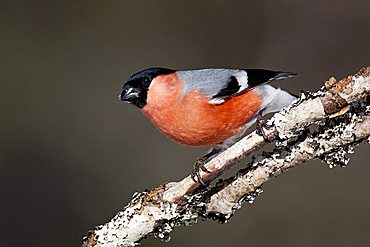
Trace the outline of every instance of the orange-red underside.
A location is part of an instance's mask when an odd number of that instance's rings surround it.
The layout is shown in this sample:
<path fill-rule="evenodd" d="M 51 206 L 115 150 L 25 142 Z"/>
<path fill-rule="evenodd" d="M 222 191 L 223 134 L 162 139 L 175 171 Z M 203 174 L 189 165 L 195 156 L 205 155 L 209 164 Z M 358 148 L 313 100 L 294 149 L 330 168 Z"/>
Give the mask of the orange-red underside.
<path fill-rule="evenodd" d="M 142 110 L 143 112 L 162 133 L 171 139 L 183 145 L 196 146 L 205 146 L 219 143 L 239 133 L 243 130 L 243 126 L 253 118 L 260 109 L 262 100 L 262 96 L 258 92 L 258 90 L 252 90 L 231 99 L 220 105 L 216 105 L 208 103 L 208 99 L 199 92 L 195 90 L 184 96 L 181 95 L 183 86 L 179 85 L 179 81 L 176 74 L 172 74 L 158 78 L 150 88 L 148 93 L 147 104 Z"/>

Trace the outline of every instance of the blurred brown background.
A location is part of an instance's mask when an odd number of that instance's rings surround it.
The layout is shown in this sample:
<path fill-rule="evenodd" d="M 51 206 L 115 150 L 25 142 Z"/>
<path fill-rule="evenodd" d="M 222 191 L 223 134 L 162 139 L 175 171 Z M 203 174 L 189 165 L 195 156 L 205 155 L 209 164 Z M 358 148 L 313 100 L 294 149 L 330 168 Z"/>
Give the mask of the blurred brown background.
<path fill-rule="evenodd" d="M 147 67 L 156 66 L 176 68 L 223 67 L 251 68 L 258 67 L 299 72 L 301 78 L 278 83 L 282 87 L 298 94 L 300 90 L 317 90 L 323 81 L 333 75 L 340 78 L 369 65 L 370 51 L 370 1 L 240 1 L 215 0 L 211 1 L 51 1 L 0 1 L 0 68 L 1 72 L 0 109 L 0 240 L 1 246 L 80 246 L 81 239 L 90 228 L 108 220 L 127 203 L 134 192 L 182 178 L 192 170 L 192 162 L 206 150 L 180 146 L 163 137 L 135 107 L 120 102 L 117 98 L 122 84 L 130 74 Z M 246 204 L 227 225 L 220 225 L 213 221 L 201 222 L 192 227 L 175 229 L 169 244 L 153 238 L 143 241 L 143 246 L 370 246 L 369 146 L 361 145 L 353 156 L 349 167 L 330 170 L 324 163 L 312 162 L 293 170 L 266 184 L 263 193 L 252 206 Z"/>

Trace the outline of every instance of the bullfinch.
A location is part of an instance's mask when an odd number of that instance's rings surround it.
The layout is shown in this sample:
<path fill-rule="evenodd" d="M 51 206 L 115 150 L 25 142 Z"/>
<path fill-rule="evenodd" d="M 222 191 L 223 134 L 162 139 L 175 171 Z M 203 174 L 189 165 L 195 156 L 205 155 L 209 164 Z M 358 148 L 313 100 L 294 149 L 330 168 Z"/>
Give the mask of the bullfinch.
<path fill-rule="evenodd" d="M 211 146 L 210 151 L 196 162 L 192 175 L 194 180 L 196 176 L 198 181 L 203 184 L 200 178 L 199 169 L 207 172 L 203 165 L 217 154 L 233 144 L 241 138 L 245 132 L 256 120 L 260 116 L 273 112 L 279 111 L 290 104 L 296 97 L 285 91 L 267 84 L 272 81 L 295 77 L 297 74 L 289 72 L 273 71 L 262 69 L 233 69 L 215 68 L 191 70 L 177 70 L 162 68 L 149 68 L 133 74 L 124 85 L 119 98 L 123 101 L 136 105 L 145 115 L 163 134 L 177 143 L 189 146 Z"/>

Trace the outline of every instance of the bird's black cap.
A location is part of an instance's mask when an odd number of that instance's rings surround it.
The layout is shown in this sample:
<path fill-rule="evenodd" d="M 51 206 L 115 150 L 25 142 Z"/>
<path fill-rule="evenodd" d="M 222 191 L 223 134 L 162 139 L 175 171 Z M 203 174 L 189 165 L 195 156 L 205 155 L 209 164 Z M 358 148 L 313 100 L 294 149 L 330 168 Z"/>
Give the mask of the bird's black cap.
<path fill-rule="evenodd" d="M 149 68 L 138 72 L 130 76 L 126 83 L 124 84 L 120 98 L 121 100 L 135 105 L 140 108 L 142 108 L 146 105 L 147 95 L 148 90 L 151 82 L 154 78 L 160 75 L 164 75 L 169 74 L 176 72 L 176 70 L 169 69 L 165 68 L 156 67 L 154 68 Z"/>

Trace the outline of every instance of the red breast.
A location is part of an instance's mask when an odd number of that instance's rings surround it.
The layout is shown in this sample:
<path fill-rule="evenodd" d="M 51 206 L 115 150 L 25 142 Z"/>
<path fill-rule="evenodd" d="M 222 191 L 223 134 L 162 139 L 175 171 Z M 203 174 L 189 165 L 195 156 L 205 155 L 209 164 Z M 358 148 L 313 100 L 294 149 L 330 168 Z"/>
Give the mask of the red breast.
<path fill-rule="evenodd" d="M 166 75 L 158 76 L 151 83 L 147 97 L 147 104 L 141 110 L 162 133 L 171 139 L 181 144 L 191 146 L 206 146 L 219 143 L 241 132 L 244 125 L 260 110 L 262 98 L 257 89 L 252 90 L 231 99 L 220 105 L 215 105 L 208 103 L 208 99 L 202 95 L 199 91 L 195 90 L 183 96 L 183 83 L 175 73 Z"/>

